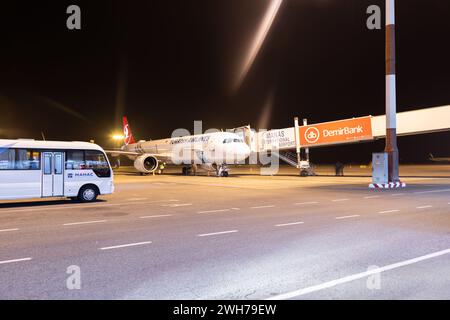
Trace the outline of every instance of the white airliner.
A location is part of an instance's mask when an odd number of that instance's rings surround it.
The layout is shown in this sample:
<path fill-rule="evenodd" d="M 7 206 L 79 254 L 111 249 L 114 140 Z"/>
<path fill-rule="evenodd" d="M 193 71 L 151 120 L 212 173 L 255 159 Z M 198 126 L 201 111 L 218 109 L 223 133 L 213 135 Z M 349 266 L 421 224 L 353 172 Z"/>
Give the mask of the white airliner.
<path fill-rule="evenodd" d="M 123 117 L 124 146 L 119 150 L 110 150 L 105 151 L 113 156 L 124 155 L 134 161 L 134 167 L 143 174 L 148 174 L 159 170 L 160 166 L 166 164 L 173 164 L 182 166 L 182 171 L 183 175 L 196 174 L 199 167 L 209 172 L 213 172 L 218 176 L 227 177 L 229 170 L 228 165 L 241 163 L 250 156 L 250 149 L 240 136 L 234 133 L 226 132 L 216 132 L 198 135 L 187 136 L 148 141 L 135 141 L 126 117 Z"/>

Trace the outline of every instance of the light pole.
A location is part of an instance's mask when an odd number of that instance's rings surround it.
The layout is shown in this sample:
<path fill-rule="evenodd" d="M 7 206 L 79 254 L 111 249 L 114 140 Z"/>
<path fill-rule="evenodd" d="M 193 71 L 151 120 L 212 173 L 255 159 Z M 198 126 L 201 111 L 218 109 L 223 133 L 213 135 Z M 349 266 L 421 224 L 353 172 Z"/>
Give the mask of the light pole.
<path fill-rule="evenodd" d="M 395 41 L 395 0 L 386 0 L 386 142 L 385 151 L 388 155 L 388 178 L 389 182 L 399 182 L 399 154 L 397 144 L 396 95 L 396 64 Z"/>

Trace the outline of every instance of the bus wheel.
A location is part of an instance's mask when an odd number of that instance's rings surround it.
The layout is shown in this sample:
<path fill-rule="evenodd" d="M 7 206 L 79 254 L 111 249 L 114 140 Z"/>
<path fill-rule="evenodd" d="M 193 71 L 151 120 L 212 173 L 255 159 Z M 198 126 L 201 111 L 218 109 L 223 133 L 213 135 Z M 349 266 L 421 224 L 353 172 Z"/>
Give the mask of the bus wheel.
<path fill-rule="evenodd" d="M 91 185 L 87 185 L 82 187 L 79 192 L 78 199 L 81 202 L 92 202 L 96 200 L 98 195 L 98 191 L 96 187 Z"/>

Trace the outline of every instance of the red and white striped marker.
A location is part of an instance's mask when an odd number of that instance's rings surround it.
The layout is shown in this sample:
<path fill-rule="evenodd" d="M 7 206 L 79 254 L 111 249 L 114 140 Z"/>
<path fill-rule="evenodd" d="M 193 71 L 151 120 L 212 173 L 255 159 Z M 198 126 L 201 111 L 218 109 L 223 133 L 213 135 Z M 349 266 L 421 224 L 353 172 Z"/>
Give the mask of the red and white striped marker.
<path fill-rule="evenodd" d="M 400 188 L 404 188 L 406 187 L 406 183 L 398 182 L 392 182 L 390 183 L 373 183 L 369 185 L 369 188 L 374 189 L 391 189 Z"/>

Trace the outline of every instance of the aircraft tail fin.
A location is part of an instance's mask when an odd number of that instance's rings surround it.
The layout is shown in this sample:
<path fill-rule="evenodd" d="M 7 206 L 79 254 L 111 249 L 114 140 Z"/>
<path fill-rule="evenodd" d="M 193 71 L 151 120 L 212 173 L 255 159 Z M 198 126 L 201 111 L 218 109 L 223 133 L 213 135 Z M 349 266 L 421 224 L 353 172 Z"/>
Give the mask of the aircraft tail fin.
<path fill-rule="evenodd" d="M 135 140 L 132 133 L 126 116 L 123 116 L 123 127 L 124 141 L 125 145 L 134 144 L 135 142 Z"/>

